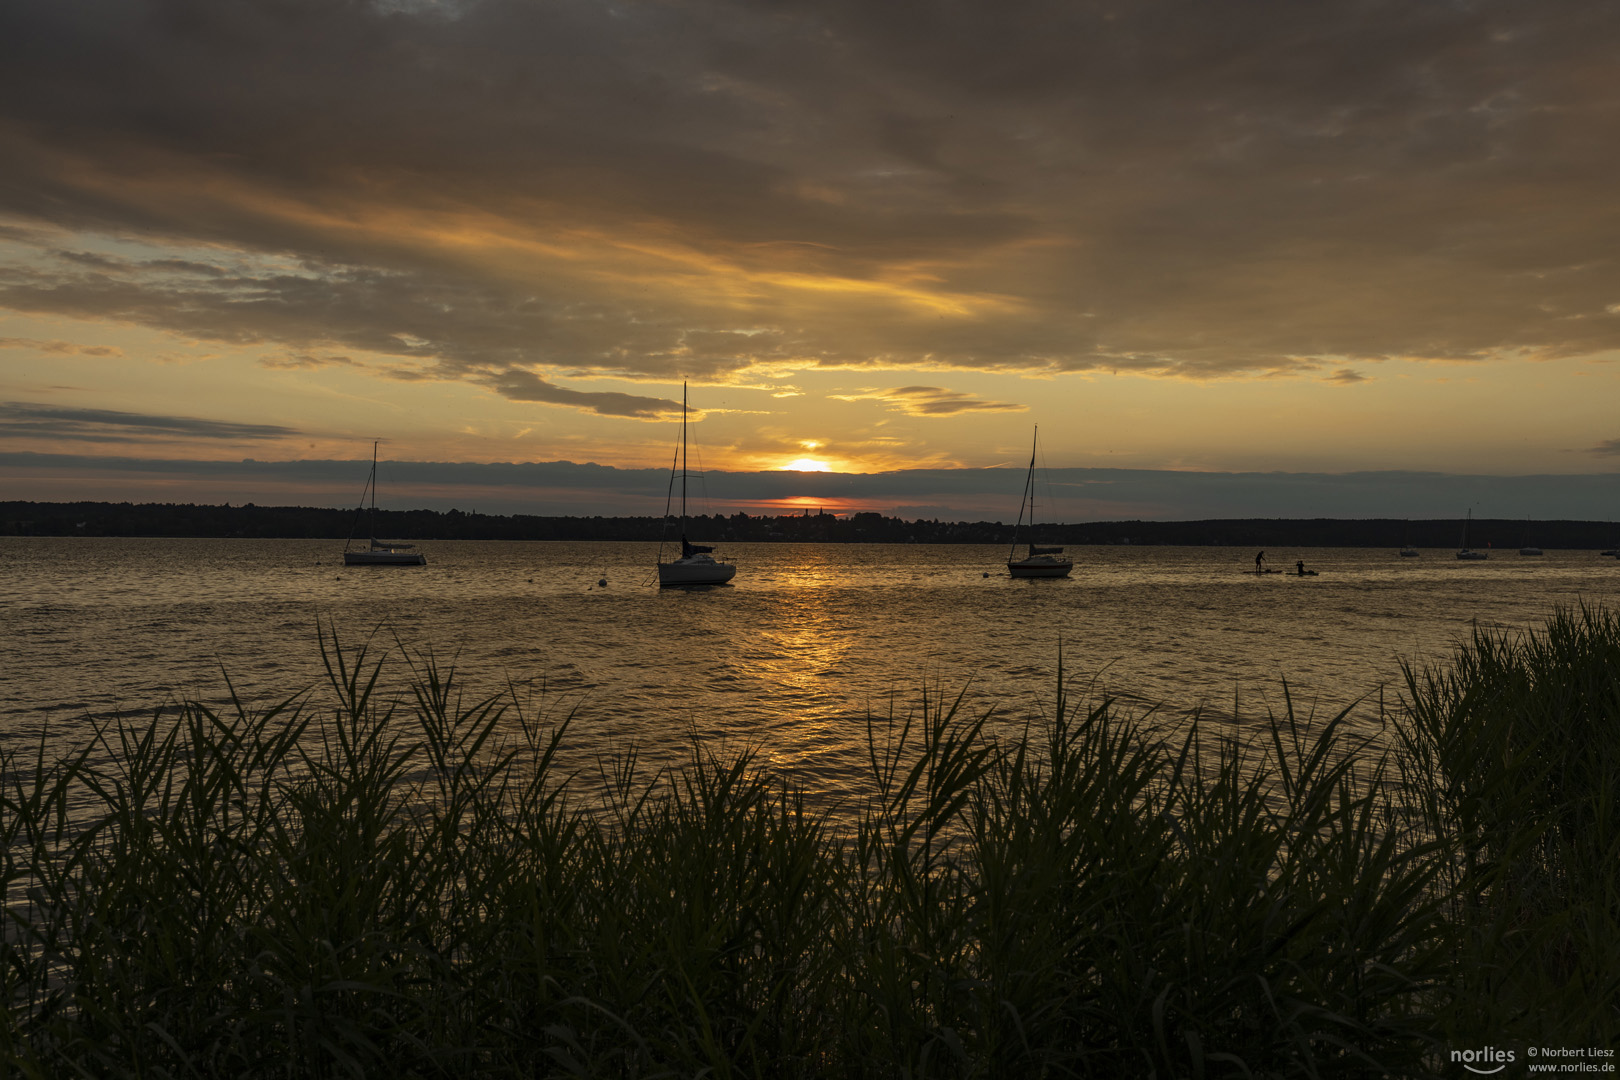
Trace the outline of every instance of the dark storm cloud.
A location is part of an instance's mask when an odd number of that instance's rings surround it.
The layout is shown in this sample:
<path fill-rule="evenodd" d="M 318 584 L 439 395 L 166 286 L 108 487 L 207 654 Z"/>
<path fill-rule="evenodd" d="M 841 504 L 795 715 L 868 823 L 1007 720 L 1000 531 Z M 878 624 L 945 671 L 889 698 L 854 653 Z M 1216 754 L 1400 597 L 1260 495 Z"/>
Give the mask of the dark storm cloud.
<path fill-rule="evenodd" d="M 96 442 L 140 442 L 167 441 L 176 437 L 218 440 L 271 440 L 298 434 L 297 429 L 268 425 L 246 424 L 109 410 L 60 407 L 24 402 L 0 402 L 0 439 L 41 437 Z"/>
<path fill-rule="evenodd" d="M 1302 372 L 1398 355 L 1469 361 L 1505 351 L 1540 359 L 1620 347 L 1620 217 L 1611 212 L 1620 138 L 1613 56 L 1620 39 L 1620 8 L 1605 4 L 1416 3 L 1405 0 L 950 3 L 492 0 L 445 6 L 294 0 L 14 0 L 0 8 L 0 211 L 17 221 L 0 238 L 36 255 L 0 283 L 0 303 L 18 310 L 115 318 L 219 340 L 416 354 L 430 375 L 514 387 L 562 372 L 654 379 L 732 376 L 755 365 L 1055 371 L 1130 370 L 1204 377 Z M 145 240 L 176 251 L 142 261 L 49 240 L 46 228 Z M 276 273 L 199 257 L 207 249 L 289 262 Z M 570 398 L 538 399 L 627 416 L 625 402 Z"/>
<path fill-rule="evenodd" d="M 490 383 L 497 392 L 511 400 L 540 402 L 587 407 L 599 414 L 642 419 L 659 419 L 680 414 L 680 406 L 676 403 L 659 399 L 616 393 L 582 393 L 555 386 L 530 372 L 512 370 L 492 376 Z"/>
<path fill-rule="evenodd" d="M 27 312 L 116 318 L 211 341 L 239 344 L 332 345 L 405 357 L 419 366 L 384 373 L 410 379 L 471 378 L 514 400 L 543 401 L 607 415 L 646 418 L 678 411 L 678 403 L 611 392 L 582 392 L 559 387 L 515 366 L 531 358 L 589 368 L 586 345 L 534 303 L 514 303 L 451 281 L 418 274 L 303 264 L 294 272 L 202 267 L 165 260 L 161 276 L 147 272 L 154 262 L 104 258 L 88 273 L 52 271 L 50 265 L 0 272 L 0 305 Z M 260 361 L 271 368 L 304 368 L 357 364 L 348 356 L 317 357 L 303 351 Z"/>

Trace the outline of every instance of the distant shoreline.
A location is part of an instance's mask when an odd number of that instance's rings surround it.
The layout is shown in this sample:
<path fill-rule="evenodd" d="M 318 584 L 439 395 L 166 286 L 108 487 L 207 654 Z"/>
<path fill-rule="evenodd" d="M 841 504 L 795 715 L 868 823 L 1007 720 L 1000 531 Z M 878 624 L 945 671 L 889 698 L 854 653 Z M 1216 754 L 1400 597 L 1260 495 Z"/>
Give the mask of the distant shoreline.
<path fill-rule="evenodd" d="M 0 501 L 0 536 L 67 536 L 181 538 L 344 539 L 356 525 L 354 509 L 147 503 Z M 1035 529 L 1039 541 L 1077 546 L 1128 545 L 1166 546 L 1456 548 L 1460 542 L 1461 519 L 1246 519 L 1177 521 L 1119 521 L 1043 524 Z M 764 516 L 739 513 L 688 518 L 688 534 L 694 541 L 739 542 L 908 543 L 1010 543 L 1013 529 L 1005 523 L 898 519 L 870 512 L 840 517 L 830 514 Z M 665 531 L 662 517 L 494 515 L 455 510 L 377 510 L 377 533 L 396 540 L 657 541 Z M 1470 527 L 1469 546 L 1515 552 L 1527 544 L 1547 550 L 1606 550 L 1620 543 L 1620 525 L 1610 521 L 1474 519 Z"/>

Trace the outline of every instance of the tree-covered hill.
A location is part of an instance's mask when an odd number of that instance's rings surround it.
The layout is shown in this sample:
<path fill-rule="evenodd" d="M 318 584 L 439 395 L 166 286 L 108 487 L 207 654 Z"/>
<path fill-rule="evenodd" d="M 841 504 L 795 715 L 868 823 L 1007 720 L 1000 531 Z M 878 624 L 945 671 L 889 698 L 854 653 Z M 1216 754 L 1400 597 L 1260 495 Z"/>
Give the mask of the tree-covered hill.
<path fill-rule="evenodd" d="M 0 501 L 0 536 L 345 538 L 357 524 L 354 510 L 310 507 L 90 502 L 54 503 Z M 1041 541 L 1068 544 L 1220 545 L 1246 547 L 1456 547 L 1462 523 L 1454 519 L 1317 519 L 1224 519 L 1189 521 L 1118 521 L 1044 525 L 1035 530 Z M 740 513 L 689 518 L 688 535 L 695 541 L 768 542 L 1004 543 L 1011 540 L 1011 529 L 1003 523 L 897 519 L 870 512 L 841 517 L 825 513 L 769 516 Z M 480 514 L 447 510 L 376 511 L 377 532 L 381 538 L 409 540 L 453 539 L 550 540 L 658 540 L 665 528 L 658 517 L 581 517 Z M 1477 519 L 1471 525 L 1470 546 L 1515 550 L 1526 543 L 1545 548 L 1608 549 L 1620 541 L 1620 525 L 1610 522 Z"/>

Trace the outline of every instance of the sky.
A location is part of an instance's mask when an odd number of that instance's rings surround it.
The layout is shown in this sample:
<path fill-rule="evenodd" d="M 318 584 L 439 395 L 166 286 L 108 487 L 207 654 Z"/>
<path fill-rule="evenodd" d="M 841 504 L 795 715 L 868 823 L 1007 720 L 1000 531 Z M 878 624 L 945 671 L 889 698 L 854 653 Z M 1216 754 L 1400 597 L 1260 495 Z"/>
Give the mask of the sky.
<path fill-rule="evenodd" d="M 693 458 L 714 511 L 794 508 L 1011 519 L 1037 424 L 1054 519 L 1282 516 L 1620 517 L 1620 6 L 1594 2 L 918 2 L 666 0 L 10 0 L 0 7 L 0 498 L 352 505 L 378 439 L 384 504 L 531 513 L 641 512 L 662 499 L 687 389 Z"/>

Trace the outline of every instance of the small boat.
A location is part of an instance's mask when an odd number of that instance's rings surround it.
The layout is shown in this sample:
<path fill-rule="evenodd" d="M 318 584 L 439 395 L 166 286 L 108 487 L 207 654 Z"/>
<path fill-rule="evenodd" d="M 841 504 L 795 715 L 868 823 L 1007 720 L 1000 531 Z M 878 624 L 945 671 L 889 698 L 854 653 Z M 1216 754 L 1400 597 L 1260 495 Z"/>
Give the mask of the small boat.
<path fill-rule="evenodd" d="M 669 493 L 666 500 L 665 527 L 667 532 L 675 479 L 678 474 L 681 481 L 680 508 L 680 556 L 668 562 L 663 561 L 662 544 L 657 569 L 660 586 L 692 586 L 724 584 L 736 574 L 735 565 L 715 560 L 712 554 L 714 547 L 690 544 L 686 535 L 687 469 L 687 402 L 686 385 L 683 381 L 682 419 L 677 461 L 672 464 Z"/>
<path fill-rule="evenodd" d="M 1519 549 L 1520 556 L 1542 556 L 1544 552 L 1540 548 L 1528 543 Z M 1526 518 L 1526 532 L 1529 533 L 1530 520 Z"/>
<path fill-rule="evenodd" d="M 1034 528 L 1035 506 L 1034 477 L 1038 443 L 1038 425 L 1032 444 L 1032 453 L 1011 549 L 1007 563 L 1008 575 L 1017 578 L 1049 578 L 1068 577 L 1073 567 L 1072 561 L 1063 557 L 1063 547 L 1038 545 L 1032 540 L 1026 541 L 1028 549 L 1023 559 L 1016 558 L 1019 545 L 1018 532 L 1022 528 L 1026 507 L 1029 515 L 1030 529 Z"/>
<path fill-rule="evenodd" d="M 1410 545 L 1406 545 L 1400 550 L 1399 555 L 1404 558 L 1414 558 L 1419 556 L 1419 551 Z"/>
<path fill-rule="evenodd" d="M 1456 559 L 1468 561 L 1488 560 L 1488 553 L 1474 551 L 1468 548 L 1468 534 L 1471 523 L 1471 507 L 1467 515 L 1463 529 L 1461 544 L 1460 548 L 1456 554 Z"/>
<path fill-rule="evenodd" d="M 344 549 L 344 564 L 366 566 L 409 566 L 426 565 L 425 556 L 413 550 L 414 545 L 405 542 L 378 540 L 375 535 L 377 452 L 378 442 L 374 441 L 372 465 L 351 532 Z M 357 549 L 354 545 L 361 515 L 366 511 L 368 493 L 370 498 L 368 523 L 369 543 Z"/>
<path fill-rule="evenodd" d="M 372 539 L 370 549 L 354 550 L 345 550 L 344 555 L 345 565 L 362 565 L 375 566 L 390 565 L 405 566 L 425 565 L 426 560 L 424 555 L 413 550 L 414 545 L 397 541 L 385 541 Z"/>

